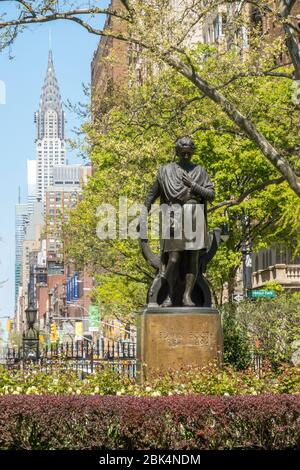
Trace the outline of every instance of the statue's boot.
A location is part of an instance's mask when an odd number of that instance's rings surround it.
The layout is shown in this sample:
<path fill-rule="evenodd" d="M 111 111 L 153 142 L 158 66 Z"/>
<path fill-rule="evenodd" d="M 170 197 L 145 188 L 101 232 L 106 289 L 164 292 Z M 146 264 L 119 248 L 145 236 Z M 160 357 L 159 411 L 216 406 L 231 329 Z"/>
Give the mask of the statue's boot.
<path fill-rule="evenodd" d="M 163 303 L 162 302 L 162 307 L 172 307 L 173 305 L 172 299 L 171 298 L 169 294 Z"/>
<path fill-rule="evenodd" d="M 194 307 L 195 305 L 195 304 L 192 300 L 190 296 L 184 296 L 183 299 L 182 304 L 183 302 L 183 306 L 188 307 Z"/>
<path fill-rule="evenodd" d="M 158 295 L 163 283 L 167 281 L 165 279 L 159 272 L 155 278 L 153 281 L 153 282 L 149 291 L 149 306 L 155 307 L 158 306 L 157 299 L 158 299 Z"/>
<path fill-rule="evenodd" d="M 169 255 L 168 263 L 165 271 L 162 275 L 166 280 L 168 284 L 168 295 L 164 302 L 163 301 L 162 307 L 172 307 L 173 305 L 174 294 L 175 276 L 176 270 L 179 260 L 180 256 L 180 252 L 170 252 Z"/>
<path fill-rule="evenodd" d="M 194 307 L 195 305 L 191 298 L 192 293 L 195 283 L 196 277 L 194 274 L 190 273 L 186 275 L 186 282 L 185 291 L 183 295 L 183 299 L 182 302 L 183 306 L 188 307 Z"/>
<path fill-rule="evenodd" d="M 173 279 L 172 279 L 169 281 L 165 278 L 168 283 L 168 294 L 166 298 L 162 304 L 161 306 L 164 307 L 172 307 L 173 305 L 173 300 L 172 302 L 173 296 Z M 164 277 L 163 275 L 162 277 Z"/>

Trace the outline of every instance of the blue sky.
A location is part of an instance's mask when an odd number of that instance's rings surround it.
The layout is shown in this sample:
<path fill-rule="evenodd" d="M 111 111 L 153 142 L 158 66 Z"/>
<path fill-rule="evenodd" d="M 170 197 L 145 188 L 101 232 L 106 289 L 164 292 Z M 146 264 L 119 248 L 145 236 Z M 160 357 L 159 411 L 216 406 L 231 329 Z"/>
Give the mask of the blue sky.
<path fill-rule="evenodd" d="M 39 99 L 47 65 L 49 34 L 51 28 L 54 63 L 63 101 L 69 100 L 74 103 L 86 100 L 81 83 L 90 84 L 90 65 L 94 51 L 100 38 L 90 34 L 78 25 L 68 22 L 54 22 L 50 24 L 32 26 L 18 37 L 11 51 L 14 59 L 10 60 L 8 51 L 0 52 L 0 81 L 4 81 L 6 88 L 6 105 L 0 104 L 0 214 L 1 218 L 0 231 L 0 282 L 9 279 L 4 287 L 0 288 L 0 316 L 12 315 L 14 311 L 14 206 L 17 201 L 19 184 L 21 188 L 22 198 L 25 202 L 26 192 L 26 160 L 35 158 L 35 137 L 34 112 L 38 110 Z M 67 122 L 68 136 L 72 137 L 71 129 L 78 125 L 77 117 L 67 111 Z M 68 162 L 75 163 L 80 163 L 80 158 L 73 154 Z M 0 2 L 0 14 L 4 12 L 9 2 Z M 3 320 L 1 326 L 6 326 Z"/>

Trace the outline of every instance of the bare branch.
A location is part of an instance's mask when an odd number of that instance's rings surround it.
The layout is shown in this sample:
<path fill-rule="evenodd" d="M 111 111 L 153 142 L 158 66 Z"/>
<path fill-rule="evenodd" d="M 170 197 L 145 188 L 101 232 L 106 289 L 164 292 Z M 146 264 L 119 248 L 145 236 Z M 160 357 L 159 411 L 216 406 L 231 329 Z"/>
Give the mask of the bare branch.
<path fill-rule="evenodd" d="M 88 8 L 84 9 L 74 9 L 59 13 L 60 12 L 55 12 L 49 15 L 40 15 L 36 12 L 31 13 L 32 16 L 21 17 L 15 20 L 11 20 L 5 21 L 0 22 L 0 29 L 11 26 L 15 26 L 26 25 L 34 23 L 41 23 L 59 20 L 71 20 L 79 23 L 80 24 L 84 23 L 84 24 L 89 26 L 90 30 L 96 34 L 101 35 L 103 32 L 92 27 L 76 16 L 100 14 L 112 16 L 125 21 L 129 21 L 131 19 L 127 16 L 125 16 L 116 11 L 111 9 L 95 8 Z"/>

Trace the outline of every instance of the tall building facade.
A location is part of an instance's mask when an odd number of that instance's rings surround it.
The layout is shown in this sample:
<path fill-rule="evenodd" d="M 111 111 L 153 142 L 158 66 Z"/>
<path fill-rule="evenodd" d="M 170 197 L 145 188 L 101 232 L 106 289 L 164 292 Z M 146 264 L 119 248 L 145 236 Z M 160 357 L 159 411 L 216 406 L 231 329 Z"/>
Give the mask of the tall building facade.
<path fill-rule="evenodd" d="M 91 166 L 69 165 L 61 165 L 53 167 L 53 184 L 46 190 L 46 228 L 47 250 L 47 257 L 48 275 L 64 274 L 65 262 L 62 232 L 64 223 L 68 218 L 70 210 L 76 206 L 79 196 L 82 191 L 82 187 L 85 183 L 87 178 L 91 173 Z"/>
<path fill-rule="evenodd" d="M 28 221 L 28 208 L 27 204 L 21 203 L 19 202 L 15 207 L 15 299 L 17 300 L 19 292 L 21 281 L 22 259 L 23 242 L 26 234 L 26 228 Z"/>
<path fill-rule="evenodd" d="M 102 36 L 94 55 L 91 66 L 92 98 L 93 117 L 98 117 L 105 113 L 109 108 L 112 95 L 116 98 L 117 94 L 122 91 L 128 80 L 129 51 L 129 47 L 126 42 L 118 40 L 112 37 Z M 105 24 L 104 29 L 110 31 L 115 34 L 125 34 L 127 29 L 125 22 L 114 16 L 108 15 Z M 111 0 L 109 6 L 111 10 L 120 11 L 124 11 L 124 6 L 120 0 Z"/>
<path fill-rule="evenodd" d="M 36 195 L 38 199 L 45 203 L 46 194 L 47 188 L 53 184 L 53 167 L 56 165 L 62 165 L 66 163 L 65 132 L 65 115 L 62 106 L 62 102 L 59 87 L 54 68 L 52 51 L 50 49 L 49 53 L 47 71 L 40 100 L 39 110 L 35 114 L 35 119 L 37 132 L 36 143 L 37 164 L 36 187 Z"/>

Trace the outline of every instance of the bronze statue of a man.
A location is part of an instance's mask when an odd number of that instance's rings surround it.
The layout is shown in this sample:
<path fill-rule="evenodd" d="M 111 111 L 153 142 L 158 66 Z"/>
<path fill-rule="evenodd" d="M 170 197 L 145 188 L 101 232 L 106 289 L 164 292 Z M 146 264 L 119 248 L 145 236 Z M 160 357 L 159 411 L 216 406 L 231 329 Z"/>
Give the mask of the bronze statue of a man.
<path fill-rule="evenodd" d="M 188 137 L 183 137 L 176 140 L 175 149 L 178 161 L 167 164 L 160 168 L 155 181 L 145 200 L 144 204 L 148 211 L 159 196 L 161 207 L 170 207 L 170 215 L 169 230 L 161 232 L 161 261 L 158 278 L 167 281 L 167 293 L 161 307 L 171 307 L 175 305 L 181 305 L 187 307 L 194 307 L 195 303 L 192 298 L 199 267 L 199 254 L 207 251 L 209 243 L 208 239 L 206 209 L 207 201 L 214 200 L 214 187 L 205 169 L 191 162 L 192 156 L 195 150 L 195 145 L 192 139 Z M 184 229 L 189 225 L 193 232 Z M 180 299 L 177 298 L 180 292 Z"/>

